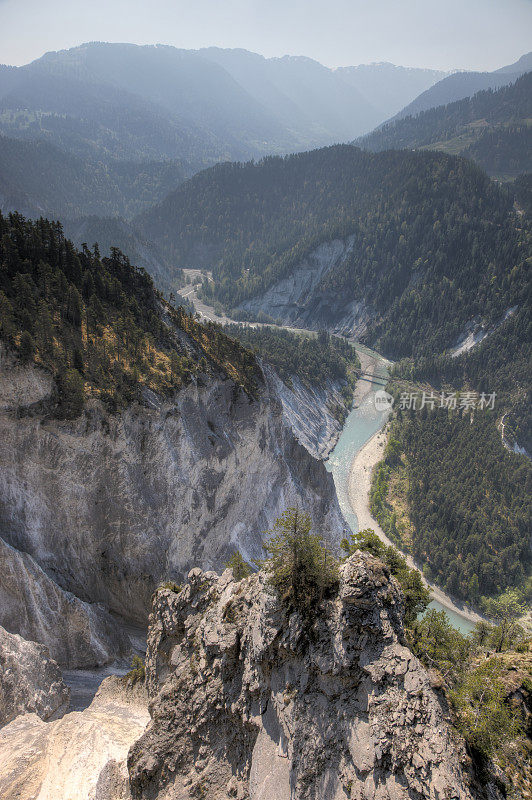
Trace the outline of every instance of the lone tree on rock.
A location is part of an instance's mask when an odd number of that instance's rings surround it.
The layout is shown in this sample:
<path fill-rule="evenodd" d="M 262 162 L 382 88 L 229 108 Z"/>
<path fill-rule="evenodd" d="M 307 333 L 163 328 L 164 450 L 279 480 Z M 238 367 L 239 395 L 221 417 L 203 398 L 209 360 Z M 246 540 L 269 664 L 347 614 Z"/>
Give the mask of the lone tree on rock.
<path fill-rule="evenodd" d="M 319 535 L 312 532 L 312 521 L 309 515 L 296 507 L 290 507 L 276 521 L 264 546 L 267 556 L 261 565 L 268 574 L 270 583 L 277 591 L 283 603 L 289 607 L 306 613 L 330 591 L 338 585 L 338 562 Z"/>

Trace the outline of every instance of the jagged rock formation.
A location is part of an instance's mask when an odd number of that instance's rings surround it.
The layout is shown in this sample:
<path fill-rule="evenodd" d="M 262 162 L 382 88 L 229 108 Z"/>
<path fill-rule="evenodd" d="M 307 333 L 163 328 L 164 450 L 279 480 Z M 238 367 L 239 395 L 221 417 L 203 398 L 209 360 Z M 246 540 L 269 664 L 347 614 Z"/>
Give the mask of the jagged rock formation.
<path fill-rule="evenodd" d="M 57 663 L 51 659 L 48 649 L 42 645 L 26 641 L 21 636 L 12 634 L 0 627 L 0 726 L 10 722 L 20 714 L 30 713 L 43 720 L 65 711 L 68 706 L 70 691 L 64 683 Z"/>
<path fill-rule="evenodd" d="M 462 742 L 454 735 L 440 700 L 431 688 L 427 671 L 403 644 L 401 591 L 382 563 L 367 554 L 358 552 L 342 566 L 338 596 L 321 604 L 310 623 L 305 624 L 298 613 L 288 614 L 266 584 L 262 572 L 236 583 L 229 569 L 220 576 L 194 568 L 180 594 L 163 589 L 155 595 L 148 642 L 147 679 L 152 720 L 144 735 L 132 747 L 128 760 L 132 794 L 135 799 L 180 800 L 196 797 L 268 800 L 411 800 L 415 798 L 470 800 L 475 797 L 470 779 L 468 759 Z"/>
<path fill-rule="evenodd" d="M 81 712 L 71 712 L 55 722 L 44 723 L 34 713 L 19 717 L 0 731 L 0 749 L 3 767 L 0 771 L 0 797 L 4 800 L 87 800 L 126 800 L 130 797 L 125 759 L 130 745 L 143 731 L 149 719 L 146 696 L 143 687 L 127 688 L 121 679 L 112 676 L 103 682 L 90 707 Z"/>
<path fill-rule="evenodd" d="M 128 652 L 131 648 L 128 637 L 123 634 L 119 626 L 106 610 L 99 606 L 84 602 L 69 592 L 63 591 L 39 566 L 32 557 L 13 548 L 0 538 L 0 624 L 9 631 L 18 633 L 26 639 L 43 644 L 48 648 L 52 657 L 61 666 L 67 669 L 101 666 Z"/>
<path fill-rule="evenodd" d="M 0 374 L 0 535 L 13 547 L 28 554 L 61 587 L 85 601 L 102 602 L 117 613 L 142 624 L 146 619 L 153 590 L 163 578 L 181 579 L 193 565 L 220 568 L 236 546 L 248 557 L 260 555 L 262 534 L 288 504 L 303 505 L 321 525 L 324 535 L 337 540 L 343 525 L 331 475 L 296 440 L 283 415 L 281 403 L 272 385 L 264 384 L 259 399 L 252 400 L 228 378 L 210 376 L 178 392 L 172 401 L 160 401 L 152 392 L 146 400 L 150 407 L 134 405 L 118 415 L 109 415 L 97 401 L 91 401 L 81 418 L 62 422 L 45 414 L 52 387 L 49 377 L 35 369 L 14 367 L 5 359 Z"/>

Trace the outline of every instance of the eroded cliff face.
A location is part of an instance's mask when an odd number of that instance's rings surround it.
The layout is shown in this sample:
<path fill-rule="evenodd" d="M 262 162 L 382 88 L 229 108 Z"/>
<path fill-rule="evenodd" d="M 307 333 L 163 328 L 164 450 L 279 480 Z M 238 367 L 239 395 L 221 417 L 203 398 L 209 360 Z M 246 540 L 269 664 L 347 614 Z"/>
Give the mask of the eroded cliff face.
<path fill-rule="evenodd" d="M 330 383 L 326 388 L 305 385 L 296 375 L 292 376 L 290 388 L 271 368 L 267 368 L 268 380 L 272 382 L 276 393 L 281 400 L 285 417 L 298 441 L 303 444 L 312 456 L 319 459 L 326 459 L 335 446 L 342 429 L 341 415 L 346 413 L 345 404 L 342 394 L 342 385 L 339 381 Z"/>
<path fill-rule="evenodd" d="M 181 592 L 159 591 L 154 600 L 148 643 L 147 676 L 152 722 L 132 748 L 128 760 L 132 794 L 135 799 L 180 800 L 197 797 L 266 800 L 410 800 L 414 798 L 466 800 L 474 799 L 466 750 L 454 734 L 438 696 L 432 691 L 426 670 L 403 644 L 401 591 L 381 561 L 359 551 L 342 566 L 338 596 L 320 604 L 310 625 L 296 613 L 288 614 L 266 584 L 262 572 L 236 583 L 229 569 L 221 575 L 194 569 Z"/>
<path fill-rule="evenodd" d="M 179 392 L 170 403 L 150 395 L 145 406 L 135 405 L 118 415 L 110 415 L 94 400 L 78 420 L 60 421 L 46 416 L 46 403 L 52 389 L 49 377 L 33 368 L 16 367 L 3 360 L 0 381 L 0 534 L 10 546 L 26 553 L 61 587 L 85 601 L 101 602 L 119 614 L 142 624 L 146 619 L 153 590 L 164 578 L 181 579 L 193 565 L 219 568 L 237 546 L 247 558 L 260 555 L 262 534 L 287 505 L 298 504 L 308 509 L 327 538 L 338 540 L 343 524 L 332 479 L 323 466 L 297 442 L 283 415 L 282 406 L 272 386 L 264 384 L 259 399 L 253 400 L 226 378 L 210 376 Z"/>
<path fill-rule="evenodd" d="M 130 642 L 117 623 L 105 609 L 97 605 L 84 602 L 72 594 L 61 589 L 39 566 L 31 556 L 12 547 L 0 538 L 0 625 L 32 642 L 39 642 L 47 647 L 52 658 L 64 669 L 73 669 L 104 665 L 129 652 Z"/>
<path fill-rule="evenodd" d="M 321 244 L 291 271 L 290 275 L 280 280 L 262 294 L 242 303 L 240 309 L 256 314 L 263 313 L 279 321 L 283 324 L 313 329 L 322 328 L 346 335 L 362 335 L 366 330 L 371 317 L 371 312 L 362 298 L 355 300 L 339 297 L 337 292 L 323 289 L 320 283 L 327 273 L 346 261 L 352 253 L 355 238 L 353 234 L 345 239 L 337 239 Z"/>

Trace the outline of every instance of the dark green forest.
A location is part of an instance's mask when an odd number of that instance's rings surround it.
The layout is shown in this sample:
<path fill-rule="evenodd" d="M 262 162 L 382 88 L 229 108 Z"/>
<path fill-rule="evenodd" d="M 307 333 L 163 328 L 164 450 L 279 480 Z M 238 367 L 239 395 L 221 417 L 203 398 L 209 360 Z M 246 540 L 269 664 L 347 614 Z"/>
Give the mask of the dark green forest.
<path fill-rule="evenodd" d="M 531 139 L 532 133 L 529 125 L 532 118 L 532 72 L 527 72 L 514 83 L 496 90 L 488 89 L 461 100 L 432 108 L 415 115 L 392 121 L 357 141 L 363 148 L 376 152 L 394 148 L 411 148 L 431 147 L 455 154 L 460 153 L 474 160 L 486 169 L 489 174 L 504 178 L 513 177 L 532 169 Z"/>
<path fill-rule="evenodd" d="M 530 551 L 532 467 L 527 459 L 503 449 L 496 425 L 496 411 L 477 410 L 472 414 L 456 410 L 426 408 L 420 411 L 398 411 L 391 432 L 384 460 L 375 473 L 372 489 L 372 510 L 397 542 L 405 543 L 405 534 L 397 510 L 406 502 L 411 529 L 408 533 L 409 546 L 415 558 L 423 563 L 425 572 L 453 595 L 476 602 L 484 595 L 495 595 L 512 586 L 523 584 L 532 566 L 532 555 Z M 406 482 L 400 483 L 401 472 L 406 476 Z"/>
<path fill-rule="evenodd" d="M 438 386 L 445 385 L 481 392 L 497 392 L 499 414 L 505 414 L 505 439 L 511 443 L 516 441 L 532 453 L 532 423 L 530 419 L 530 404 L 532 400 L 532 323 L 530 305 L 526 302 L 523 307 L 517 309 L 493 332 L 472 350 L 454 358 L 444 354 L 421 359 L 415 362 L 406 360 L 395 365 L 393 372 L 395 376 L 407 378 L 417 381 L 425 381 Z"/>
<path fill-rule="evenodd" d="M 64 152 L 46 141 L 32 140 L 19 140 L 0 135 L 0 190 L 3 196 L 3 206 L 35 214 L 44 208 L 50 216 L 68 218 L 94 214 L 130 217 L 160 201 L 184 180 L 185 170 L 179 161 L 152 161 L 140 162 L 103 159 L 85 160 Z"/>
<path fill-rule="evenodd" d="M 521 174 L 532 171 L 532 126 L 526 125 L 513 125 L 508 127 L 488 129 L 480 135 L 475 142 L 462 151 L 462 155 L 473 160 L 483 168 L 490 175 L 507 179 L 512 179 Z"/>
<path fill-rule="evenodd" d="M 260 371 L 253 355 L 214 325 L 203 326 L 181 308 L 174 309 L 162 299 L 145 270 L 133 267 L 119 249 L 113 248 L 109 257 L 101 257 L 98 248 L 77 250 L 64 235 L 60 224 L 42 219 L 32 222 L 18 214 L 0 215 L 0 336 L 23 363 L 34 363 L 52 373 L 56 386 L 56 405 L 53 413 L 69 417 L 78 416 L 88 397 L 100 398 L 112 411 L 142 397 L 143 388 L 168 396 L 200 372 L 221 370 L 249 392 L 255 392 L 260 381 Z"/>
<path fill-rule="evenodd" d="M 231 325 L 223 327 L 226 333 L 239 341 L 273 366 L 282 379 L 289 385 L 293 376 L 297 376 L 305 385 L 324 388 L 331 382 L 343 382 L 346 390 L 346 402 L 350 401 L 356 378 L 356 372 L 360 367 L 360 362 L 352 345 L 342 338 L 331 336 L 327 331 L 319 331 L 316 336 L 310 336 L 274 327 L 264 326 L 253 328 L 247 325 Z"/>
<path fill-rule="evenodd" d="M 325 274 L 319 289 L 330 296 L 332 323 L 350 301 L 364 301 L 379 320 L 370 328 L 366 339 L 394 357 L 442 352 L 457 337 L 465 321 L 477 313 L 492 319 L 523 298 L 524 284 L 521 262 L 525 256 L 512 208 L 512 194 L 490 182 L 484 172 L 467 160 L 438 153 L 387 152 L 374 154 L 344 145 L 282 158 L 267 158 L 258 163 L 217 165 L 185 182 L 158 207 L 136 219 L 146 233 L 156 240 L 167 257 L 181 266 L 202 261 L 213 266 L 214 286 L 208 299 L 218 299 L 230 310 L 291 272 L 319 243 L 354 234 L 352 255 Z"/>

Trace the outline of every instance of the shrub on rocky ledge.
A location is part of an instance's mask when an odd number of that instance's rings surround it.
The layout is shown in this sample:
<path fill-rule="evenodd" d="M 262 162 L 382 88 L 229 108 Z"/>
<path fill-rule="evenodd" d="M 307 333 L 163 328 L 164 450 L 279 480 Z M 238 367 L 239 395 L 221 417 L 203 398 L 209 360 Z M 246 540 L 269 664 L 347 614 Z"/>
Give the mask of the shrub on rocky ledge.
<path fill-rule="evenodd" d="M 329 550 L 319 535 L 312 532 L 312 521 L 309 515 L 296 507 L 287 509 L 277 520 L 264 546 L 267 556 L 260 566 L 267 572 L 269 583 L 276 589 L 283 604 L 305 613 L 338 586 L 338 561 Z"/>
<path fill-rule="evenodd" d="M 131 665 L 131 670 L 124 676 L 124 680 L 128 686 L 133 686 L 145 680 L 145 666 L 144 662 L 140 656 L 134 654 Z"/>

